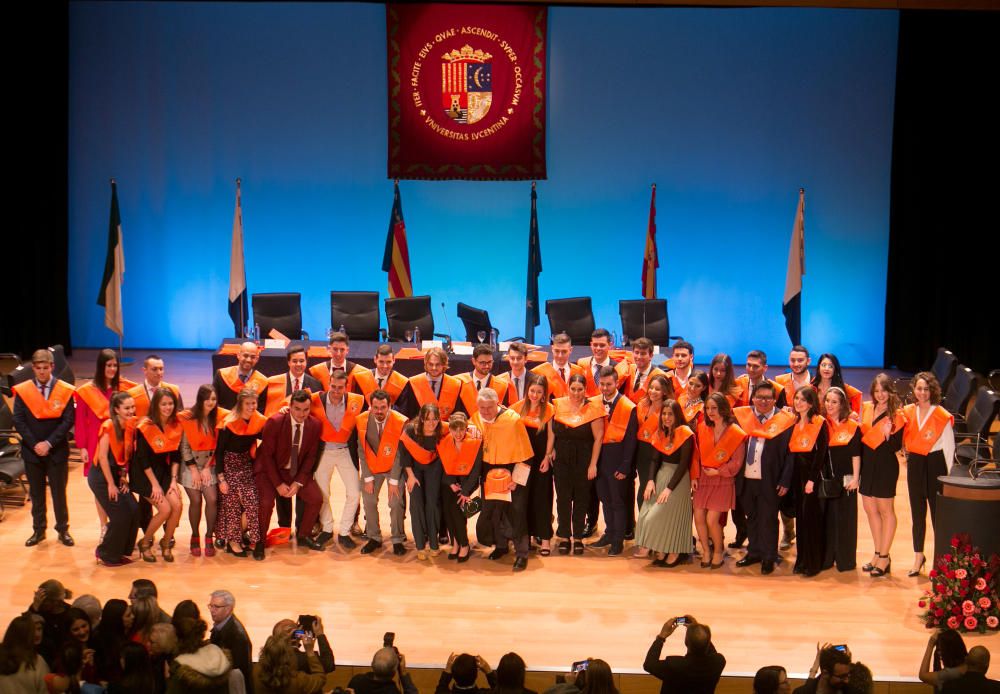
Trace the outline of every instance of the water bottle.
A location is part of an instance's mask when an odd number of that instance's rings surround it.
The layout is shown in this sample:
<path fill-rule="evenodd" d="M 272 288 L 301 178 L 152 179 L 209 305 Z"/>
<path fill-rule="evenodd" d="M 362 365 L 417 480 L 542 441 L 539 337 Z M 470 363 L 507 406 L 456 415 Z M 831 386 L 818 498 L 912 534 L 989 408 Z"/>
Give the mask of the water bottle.
<path fill-rule="evenodd" d="M 261 332 L 259 322 L 254 324 L 253 332 L 254 342 L 259 346 L 261 343 Z"/>
<path fill-rule="evenodd" d="M 499 331 L 495 328 L 490 329 L 490 344 L 491 348 L 495 351 L 498 345 L 498 339 Z"/>
<path fill-rule="evenodd" d="M 344 335 L 346 335 L 346 329 L 344 324 L 341 324 L 338 329 L 338 332 Z"/>
<path fill-rule="evenodd" d="M 413 330 L 413 337 L 415 346 L 420 347 L 422 343 L 421 338 L 421 332 L 419 327 L 415 326 Z"/>

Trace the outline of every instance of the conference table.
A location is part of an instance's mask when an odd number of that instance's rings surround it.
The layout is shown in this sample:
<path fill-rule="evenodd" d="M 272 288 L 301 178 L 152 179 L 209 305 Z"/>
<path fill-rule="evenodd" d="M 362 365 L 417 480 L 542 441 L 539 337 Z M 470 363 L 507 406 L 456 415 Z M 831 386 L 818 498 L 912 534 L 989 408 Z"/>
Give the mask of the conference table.
<path fill-rule="evenodd" d="M 413 344 L 391 343 L 396 354 L 395 369 L 406 377 L 417 375 L 423 371 L 423 359 L 420 351 Z M 266 347 L 261 351 L 257 369 L 266 376 L 276 375 L 287 371 L 287 361 L 285 349 L 281 347 Z M 368 368 L 374 368 L 374 355 L 381 342 L 352 340 L 348 359 Z M 236 365 L 240 339 L 230 338 L 224 340 L 212 357 L 212 370 Z M 308 366 L 329 360 L 326 341 L 300 341 L 306 348 Z M 449 354 L 448 373 L 455 375 L 472 371 L 472 354 L 454 354 Z M 550 358 L 549 349 L 540 347 L 529 352 L 528 363 L 529 368 Z M 502 373 L 511 370 L 504 354 L 498 351 L 494 355 L 493 373 Z M 569 360 L 575 363 L 577 359 L 592 355 L 589 346 L 574 346 Z M 614 360 L 624 358 L 624 352 L 612 349 L 611 355 Z M 663 361 L 663 357 L 659 355 L 654 357 L 654 363 Z"/>

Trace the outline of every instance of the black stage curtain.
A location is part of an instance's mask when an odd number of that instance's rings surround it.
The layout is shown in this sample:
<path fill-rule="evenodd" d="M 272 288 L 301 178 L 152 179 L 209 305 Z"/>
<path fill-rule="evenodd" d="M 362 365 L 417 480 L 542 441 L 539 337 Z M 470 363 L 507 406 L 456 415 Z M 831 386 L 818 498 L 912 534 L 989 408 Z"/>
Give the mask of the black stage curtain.
<path fill-rule="evenodd" d="M 26 359 L 34 349 L 60 343 L 69 351 L 67 191 L 68 167 L 68 2 L 46 3 L 18 3 L 16 22 L 11 14 L 10 37 L 3 50 L 9 68 L 7 150 L 11 157 L 7 160 L 6 231 L 2 237 L 5 296 L 0 326 L 0 351 L 17 353 Z"/>
<path fill-rule="evenodd" d="M 890 231 L 885 322 L 885 365 L 911 371 L 929 368 L 939 345 L 951 349 L 962 363 L 981 372 L 1000 367 L 1000 347 L 988 335 L 996 329 L 1000 276 L 1000 211 L 997 206 L 1000 178 L 1000 113 L 992 103 L 1000 80 L 1000 13 L 903 11 L 900 16 L 891 181 Z"/>

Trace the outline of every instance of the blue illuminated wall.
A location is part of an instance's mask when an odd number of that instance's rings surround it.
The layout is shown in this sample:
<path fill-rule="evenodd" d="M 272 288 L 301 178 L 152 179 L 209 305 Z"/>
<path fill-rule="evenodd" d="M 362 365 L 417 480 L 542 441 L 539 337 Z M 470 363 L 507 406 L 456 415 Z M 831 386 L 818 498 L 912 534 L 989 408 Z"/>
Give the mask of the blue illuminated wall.
<path fill-rule="evenodd" d="M 780 310 L 789 242 L 799 186 L 807 188 L 803 340 L 814 351 L 834 351 L 847 366 L 881 364 L 888 237 L 890 154 L 898 15 L 891 11 L 552 8 L 549 15 L 548 180 L 538 183 L 542 255 L 541 298 L 592 295 L 597 323 L 618 330 L 617 299 L 638 297 L 651 181 L 658 183 L 659 290 L 670 302 L 672 332 L 695 342 L 699 363 L 721 350 L 737 356 L 760 346 L 782 363 L 789 347 Z M 338 289 L 386 289 L 380 262 L 393 193 L 386 172 L 386 87 L 384 7 L 376 4 L 70 3 L 69 221 L 71 322 L 74 345 L 94 347 L 113 343 L 96 299 L 104 261 L 111 176 L 118 180 L 126 251 L 126 347 L 212 348 L 233 331 L 226 310 L 235 177 L 242 177 L 249 291 L 301 291 L 306 330 L 322 336 L 329 322 L 328 292 Z M 401 182 L 415 292 L 432 294 L 438 327 L 443 328 L 442 300 L 454 330 L 462 330 L 453 310 L 457 300 L 487 308 L 503 335 L 522 335 L 530 183 Z M 544 314 L 536 340 L 549 334 Z"/>

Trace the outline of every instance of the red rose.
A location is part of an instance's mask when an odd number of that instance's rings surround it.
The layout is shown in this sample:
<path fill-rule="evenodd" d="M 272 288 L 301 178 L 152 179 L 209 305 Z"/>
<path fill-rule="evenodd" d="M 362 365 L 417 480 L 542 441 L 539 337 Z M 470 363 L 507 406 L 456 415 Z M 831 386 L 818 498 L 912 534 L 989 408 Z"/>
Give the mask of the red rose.
<path fill-rule="evenodd" d="M 969 589 L 970 581 L 967 579 L 963 579 L 960 583 L 961 588 L 965 590 Z"/>
<path fill-rule="evenodd" d="M 991 600 L 987 597 L 981 597 L 978 602 L 979 607 L 983 609 L 987 609 L 992 605 Z"/>
<path fill-rule="evenodd" d="M 952 629 L 957 629 L 960 623 L 959 619 L 955 616 L 948 617 L 947 623 L 948 627 Z"/>
<path fill-rule="evenodd" d="M 975 588 L 979 591 L 983 591 L 987 588 L 986 580 L 981 577 L 976 580 Z"/>
<path fill-rule="evenodd" d="M 951 562 L 952 560 L 952 555 L 950 554 L 944 554 L 941 558 L 946 562 Z"/>
<path fill-rule="evenodd" d="M 959 539 L 958 536 L 954 536 L 950 541 L 950 545 L 957 548 L 961 544 Z"/>
<path fill-rule="evenodd" d="M 965 615 L 969 615 L 973 613 L 975 609 L 975 604 L 970 600 L 965 600 L 961 606 L 962 611 Z"/>
<path fill-rule="evenodd" d="M 973 616 L 967 616 L 964 622 L 964 626 L 969 630 L 974 630 L 978 625 L 977 619 Z"/>
<path fill-rule="evenodd" d="M 996 629 L 1000 624 L 1000 620 L 995 616 L 987 616 L 986 622 L 987 626 L 992 629 Z"/>
<path fill-rule="evenodd" d="M 946 585 L 942 584 L 938 584 L 936 587 L 937 592 L 943 594 L 947 591 L 947 589 Z"/>
<path fill-rule="evenodd" d="M 956 577 L 956 572 L 952 570 L 948 570 L 946 573 L 946 578 L 950 580 L 954 580 Z"/>
<path fill-rule="evenodd" d="M 939 618 L 944 616 L 945 613 L 943 609 L 938 608 L 934 611 L 934 615 Z"/>
<path fill-rule="evenodd" d="M 922 600 L 918 602 L 918 606 L 921 608 L 925 608 L 926 606 L 926 602 L 923 600 Z"/>

